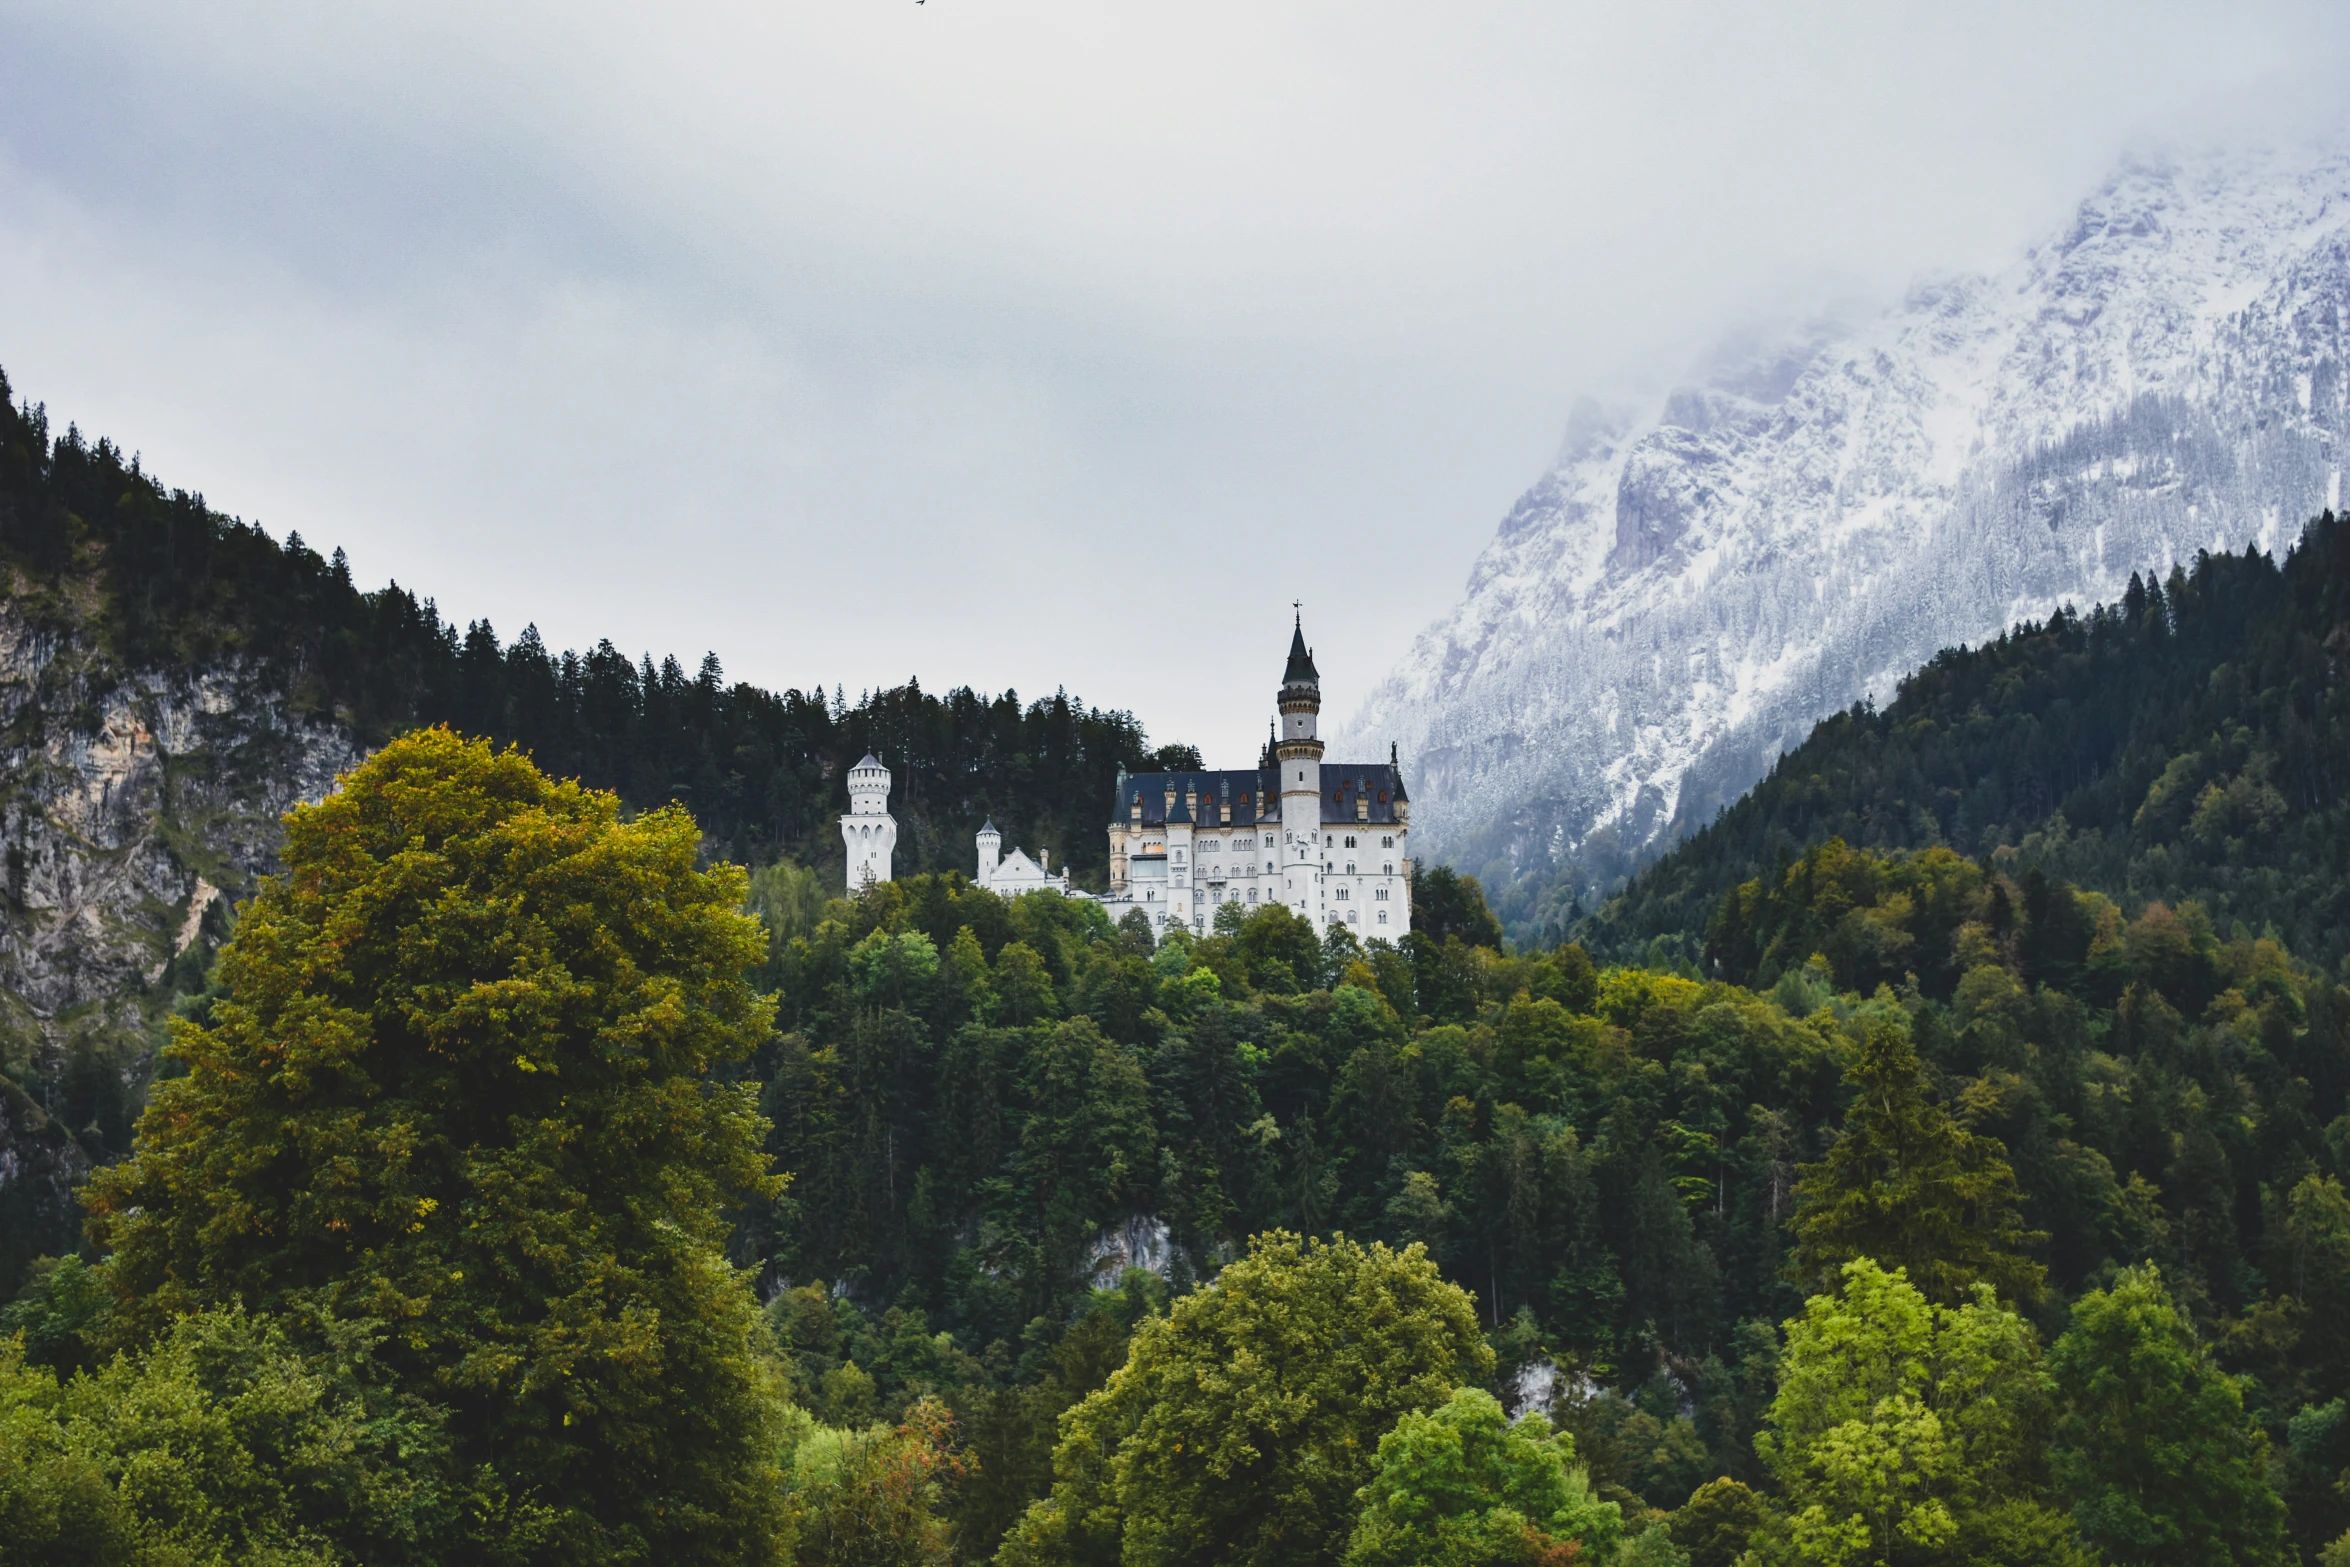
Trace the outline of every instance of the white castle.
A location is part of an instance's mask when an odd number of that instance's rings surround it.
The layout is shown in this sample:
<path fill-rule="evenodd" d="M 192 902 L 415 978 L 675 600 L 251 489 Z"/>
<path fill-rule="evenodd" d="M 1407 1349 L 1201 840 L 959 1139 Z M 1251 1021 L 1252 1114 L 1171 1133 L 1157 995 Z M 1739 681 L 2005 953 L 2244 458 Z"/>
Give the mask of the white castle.
<path fill-rule="evenodd" d="M 1326 763 L 1318 735 L 1319 677 L 1298 621 L 1278 695 L 1276 729 L 1255 769 L 1129 775 L 1120 769 L 1109 832 L 1110 891 L 1101 901 L 1113 920 L 1140 909 L 1155 927 L 1179 926 L 1204 934 L 1219 906 L 1282 904 L 1323 932 L 1342 924 L 1360 938 L 1398 940 L 1410 930 L 1409 800 L 1393 747 L 1387 763 Z M 869 753 L 848 775 L 851 810 L 841 817 L 849 892 L 890 879 L 897 824 L 886 808 L 892 775 Z M 1049 867 L 1049 852 L 1005 851 L 992 818 L 977 832 L 977 884 L 1007 898 L 1042 889 L 1085 898 Z"/>
<path fill-rule="evenodd" d="M 898 827 L 887 807 L 892 775 L 870 752 L 847 774 L 851 808 L 839 821 L 846 849 L 846 889 L 852 894 L 873 883 L 890 881 L 892 858 Z"/>
<path fill-rule="evenodd" d="M 1388 763 L 1326 763 L 1318 735 L 1319 677 L 1298 621 L 1277 700 L 1277 730 L 1254 770 L 1120 775 L 1109 834 L 1110 892 L 1104 903 L 1113 919 L 1140 908 L 1156 927 L 1179 925 L 1203 933 L 1220 905 L 1282 903 L 1323 932 L 1342 924 L 1360 938 L 1398 940 L 1410 930 L 1409 800 L 1393 748 Z"/>
<path fill-rule="evenodd" d="M 978 863 L 976 884 L 1006 898 L 1032 891 L 1048 890 L 1072 896 L 1065 871 L 1057 876 L 1049 873 L 1049 850 L 1040 850 L 1036 859 L 1016 848 L 1005 855 L 1001 849 L 1001 836 L 990 818 L 977 833 Z"/>

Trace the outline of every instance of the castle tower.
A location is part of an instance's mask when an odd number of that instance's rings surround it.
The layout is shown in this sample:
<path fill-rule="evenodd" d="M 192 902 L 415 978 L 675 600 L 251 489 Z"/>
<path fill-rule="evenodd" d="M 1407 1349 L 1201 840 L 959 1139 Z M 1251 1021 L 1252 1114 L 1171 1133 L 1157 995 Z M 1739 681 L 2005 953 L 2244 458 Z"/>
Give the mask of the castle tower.
<path fill-rule="evenodd" d="M 977 884 L 983 888 L 989 885 L 1001 860 L 1001 834 L 989 818 L 983 825 L 976 836 L 978 873 Z"/>
<path fill-rule="evenodd" d="M 1320 928 L 1325 918 L 1322 891 L 1324 862 L 1321 838 L 1321 764 L 1325 748 L 1318 738 L 1319 676 L 1302 635 L 1302 612 L 1293 627 L 1293 639 L 1277 701 L 1280 716 L 1278 738 L 1273 748 L 1281 807 L 1281 886 L 1274 891 L 1284 903 Z"/>
<path fill-rule="evenodd" d="M 888 811 L 887 801 L 891 786 L 891 774 L 870 752 L 847 774 L 851 809 L 839 819 L 846 849 L 847 889 L 852 895 L 868 884 L 892 880 L 891 861 L 898 826 Z"/>

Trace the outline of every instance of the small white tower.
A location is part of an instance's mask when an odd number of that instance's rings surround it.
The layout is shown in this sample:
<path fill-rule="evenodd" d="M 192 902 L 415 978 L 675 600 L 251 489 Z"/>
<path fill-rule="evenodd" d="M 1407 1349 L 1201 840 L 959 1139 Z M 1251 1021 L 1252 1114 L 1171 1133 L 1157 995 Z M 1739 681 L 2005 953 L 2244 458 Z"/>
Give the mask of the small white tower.
<path fill-rule="evenodd" d="M 851 808 L 840 820 L 846 851 L 846 888 L 852 895 L 868 884 L 892 880 L 891 862 L 898 826 L 888 811 L 887 801 L 891 786 L 891 774 L 870 752 L 847 774 Z"/>
<path fill-rule="evenodd" d="M 976 835 L 977 851 L 977 883 L 982 889 L 989 886 L 1001 861 L 1001 835 L 989 818 Z"/>

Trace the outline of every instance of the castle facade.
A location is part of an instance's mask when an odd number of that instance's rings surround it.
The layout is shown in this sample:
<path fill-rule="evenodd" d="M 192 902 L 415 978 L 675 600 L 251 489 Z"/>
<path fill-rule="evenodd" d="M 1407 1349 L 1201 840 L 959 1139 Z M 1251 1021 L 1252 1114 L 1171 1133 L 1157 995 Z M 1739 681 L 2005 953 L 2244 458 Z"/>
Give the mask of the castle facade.
<path fill-rule="evenodd" d="M 1399 939 L 1410 930 L 1409 800 L 1393 748 L 1387 763 L 1328 763 L 1318 736 L 1319 676 L 1299 621 L 1276 700 L 1276 729 L 1255 769 L 1120 775 L 1109 827 L 1110 891 L 1104 903 L 1113 920 L 1140 909 L 1156 928 L 1178 925 L 1203 934 L 1225 903 L 1251 908 L 1279 902 L 1323 931 L 1342 924 L 1360 939 Z"/>

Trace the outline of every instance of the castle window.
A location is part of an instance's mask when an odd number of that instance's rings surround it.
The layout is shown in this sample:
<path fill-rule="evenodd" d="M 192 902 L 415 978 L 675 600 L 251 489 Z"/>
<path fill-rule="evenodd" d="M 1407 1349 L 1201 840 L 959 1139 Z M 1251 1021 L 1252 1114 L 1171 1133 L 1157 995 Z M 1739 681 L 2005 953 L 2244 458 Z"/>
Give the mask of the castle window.
<path fill-rule="evenodd" d="M 1359 922 L 1359 916 L 1357 912 L 1350 909 L 1346 914 L 1346 920 L 1351 923 Z"/>
<path fill-rule="evenodd" d="M 1378 916 L 1378 922 L 1383 924 L 1388 922 L 1388 916 L 1386 911 L 1379 911 Z"/>
<path fill-rule="evenodd" d="M 1257 891 L 1253 886 L 1247 890 L 1247 901 L 1254 902 L 1257 897 Z"/>
<path fill-rule="evenodd" d="M 1344 842 L 1344 846 L 1351 849 L 1356 847 L 1356 837 L 1353 835 L 1346 835 Z"/>
<path fill-rule="evenodd" d="M 1391 848 L 1395 845 L 1392 835 L 1383 835 L 1381 841 L 1382 847 Z"/>
<path fill-rule="evenodd" d="M 1391 875 L 1395 873 L 1395 868 L 1393 862 L 1386 862 L 1384 869 L 1385 874 Z"/>
<path fill-rule="evenodd" d="M 1387 887 L 1376 888 L 1374 894 L 1375 901 L 1388 901 L 1390 895 Z"/>
<path fill-rule="evenodd" d="M 1352 861 L 1347 863 L 1347 874 L 1352 875 L 1357 873 L 1356 863 Z"/>
<path fill-rule="evenodd" d="M 1336 890 L 1335 896 L 1338 901 L 1347 901 L 1350 896 L 1349 890 L 1342 886 Z"/>
<path fill-rule="evenodd" d="M 1383 804 L 1387 802 L 1387 793 L 1384 789 L 1377 792 L 1377 798 L 1378 802 Z"/>
<path fill-rule="evenodd" d="M 1269 833 L 1264 835 L 1263 840 L 1263 845 L 1269 848 L 1273 846 L 1275 841 L 1272 835 Z"/>

